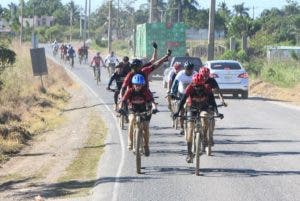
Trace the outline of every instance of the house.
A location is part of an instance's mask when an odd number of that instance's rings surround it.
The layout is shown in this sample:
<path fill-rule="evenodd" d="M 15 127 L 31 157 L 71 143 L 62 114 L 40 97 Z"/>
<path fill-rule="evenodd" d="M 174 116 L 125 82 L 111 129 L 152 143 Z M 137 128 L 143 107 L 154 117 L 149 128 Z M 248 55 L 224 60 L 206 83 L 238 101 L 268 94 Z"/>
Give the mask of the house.
<path fill-rule="evenodd" d="M 32 18 L 23 18 L 23 26 L 26 26 L 27 23 L 29 26 L 30 27 L 39 27 L 44 26 L 51 27 L 54 22 L 54 17 L 52 16 L 45 16 L 37 17 L 39 16 L 35 16 Z M 21 18 L 19 15 L 19 21 L 21 24 Z"/>
<path fill-rule="evenodd" d="M 0 33 L 10 33 L 11 31 L 11 30 L 10 26 L 9 21 L 5 20 L 7 19 L 1 18 L 0 19 Z"/>

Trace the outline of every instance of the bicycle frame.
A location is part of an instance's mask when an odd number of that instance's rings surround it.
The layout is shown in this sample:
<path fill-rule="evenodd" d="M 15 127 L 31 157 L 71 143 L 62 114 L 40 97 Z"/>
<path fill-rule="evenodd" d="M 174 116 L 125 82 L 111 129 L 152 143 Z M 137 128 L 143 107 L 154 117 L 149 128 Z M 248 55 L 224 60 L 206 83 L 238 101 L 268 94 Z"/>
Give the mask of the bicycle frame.
<path fill-rule="evenodd" d="M 136 158 L 136 171 L 139 175 L 141 172 L 141 156 L 143 152 L 144 154 L 143 146 L 144 142 L 142 132 L 143 134 L 143 128 L 142 123 L 145 121 L 146 117 L 147 116 L 151 114 L 151 111 L 145 111 L 147 112 L 143 112 L 139 113 L 139 112 L 134 113 L 135 119 L 134 123 L 133 140 L 133 148 Z"/>

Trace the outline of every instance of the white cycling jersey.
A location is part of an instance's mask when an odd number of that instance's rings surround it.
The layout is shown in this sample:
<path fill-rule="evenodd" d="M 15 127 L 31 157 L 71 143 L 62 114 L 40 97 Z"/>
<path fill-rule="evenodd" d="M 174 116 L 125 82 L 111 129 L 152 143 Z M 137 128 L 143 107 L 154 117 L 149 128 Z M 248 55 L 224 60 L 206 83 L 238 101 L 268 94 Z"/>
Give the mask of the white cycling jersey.
<path fill-rule="evenodd" d="M 119 63 L 119 61 L 117 57 L 115 56 L 108 55 L 105 59 L 105 61 L 104 62 L 108 65 L 112 63 L 116 64 L 115 65 Z"/>
<path fill-rule="evenodd" d="M 171 79 L 172 80 L 173 75 L 174 77 L 175 71 L 173 67 L 168 74 L 167 79 L 168 83 Z"/>
<path fill-rule="evenodd" d="M 192 75 L 188 76 L 187 74 L 186 76 L 185 70 L 181 70 L 176 76 L 174 80 L 174 83 L 177 79 L 178 83 L 178 92 L 182 94 L 185 94 L 185 90 L 188 85 L 192 82 L 192 78 L 194 74 L 198 74 L 197 73 L 195 70 Z"/>

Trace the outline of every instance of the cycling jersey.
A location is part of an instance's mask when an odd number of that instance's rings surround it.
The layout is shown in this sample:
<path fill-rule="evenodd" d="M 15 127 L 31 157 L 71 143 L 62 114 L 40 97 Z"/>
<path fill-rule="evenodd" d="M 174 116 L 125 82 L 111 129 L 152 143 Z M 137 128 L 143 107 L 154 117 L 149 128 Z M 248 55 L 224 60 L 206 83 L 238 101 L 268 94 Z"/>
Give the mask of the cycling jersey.
<path fill-rule="evenodd" d="M 68 51 L 69 58 L 70 57 L 74 57 L 75 56 L 75 52 L 73 48 L 70 48 Z"/>
<path fill-rule="evenodd" d="M 150 90 L 146 88 L 144 88 L 140 91 L 135 91 L 134 88 L 130 88 L 130 89 L 126 91 L 125 95 L 123 96 L 122 101 L 127 101 L 128 103 L 129 110 L 131 110 L 134 112 L 142 112 L 147 111 L 148 107 L 147 109 L 146 103 L 148 103 L 154 101 L 152 94 Z"/>
<path fill-rule="evenodd" d="M 173 83 L 172 88 L 172 93 L 176 94 L 178 91 L 181 94 L 185 94 L 185 90 L 188 85 L 192 82 L 192 78 L 194 74 L 198 74 L 197 73 L 195 70 L 190 76 L 186 75 L 186 74 L 185 70 L 181 70 L 176 76 Z"/>
<path fill-rule="evenodd" d="M 167 77 L 167 81 L 169 82 L 169 81 L 173 82 L 175 78 L 178 73 L 177 74 L 173 68 L 169 73 Z"/>
<path fill-rule="evenodd" d="M 115 64 L 119 63 L 119 61 L 117 57 L 115 56 L 108 55 L 105 59 L 104 63 L 105 62 L 107 64 L 112 64 L 117 65 Z"/>
<path fill-rule="evenodd" d="M 122 84 L 124 80 L 124 76 L 120 73 L 115 72 L 110 79 L 108 85 L 110 87 L 113 81 L 116 80 L 117 89 L 120 90 L 122 86 Z"/>
<path fill-rule="evenodd" d="M 94 62 L 96 66 L 100 66 L 101 58 L 101 56 L 94 56 L 91 63 L 93 63 Z"/>
<path fill-rule="evenodd" d="M 219 89 L 219 86 L 217 82 L 214 78 L 208 78 L 206 82 L 204 83 L 207 84 L 213 89 Z"/>
<path fill-rule="evenodd" d="M 207 109 L 209 105 L 209 100 L 212 93 L 212 91 L 209 85 L 195 86 L 194 86 L 191 84 L 190 83 L 186 89 L 187 102 L 186 100 L 188 106 L 193 106 L 199 108 Z"/>

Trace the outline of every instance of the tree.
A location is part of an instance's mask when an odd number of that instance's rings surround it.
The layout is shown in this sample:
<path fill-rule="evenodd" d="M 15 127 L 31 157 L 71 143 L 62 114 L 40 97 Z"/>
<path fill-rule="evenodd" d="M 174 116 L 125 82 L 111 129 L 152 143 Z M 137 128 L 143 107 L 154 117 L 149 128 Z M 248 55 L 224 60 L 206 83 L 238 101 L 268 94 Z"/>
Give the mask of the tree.
<path fill-rule="evenodd" d="M 0 74 L 8 67 L 12 66 L 14 64 L 16 60 L 16 56 L 15 52 L 0 44 Z"/>

